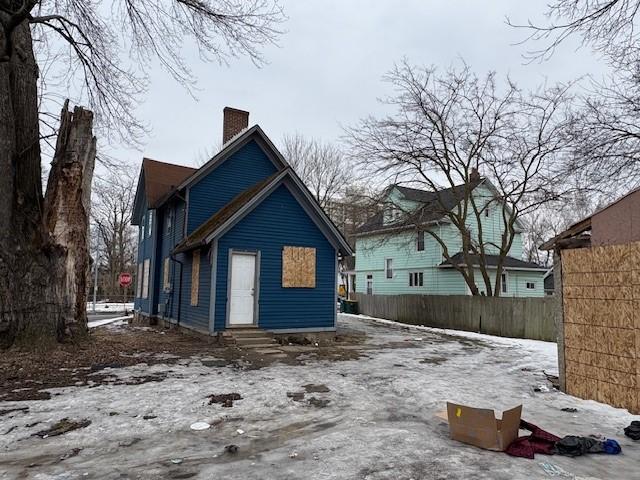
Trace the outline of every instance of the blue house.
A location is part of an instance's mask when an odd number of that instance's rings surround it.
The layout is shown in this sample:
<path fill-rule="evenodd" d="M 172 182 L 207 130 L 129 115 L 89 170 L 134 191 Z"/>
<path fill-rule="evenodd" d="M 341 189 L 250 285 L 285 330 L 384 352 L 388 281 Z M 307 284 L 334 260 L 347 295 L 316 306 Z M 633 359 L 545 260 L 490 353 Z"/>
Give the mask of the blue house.
<path fill-rule="evenodd" d="M 339 257 L 352 254 L 349 245 L 280 153 L 258 125 L 248 128 L 248 112 L 226 107 L 224 111 L 223 146 L 220 152 L 198 170 L 144 158 L 135 198 L 133 224 L 139 226 L 135 314 L 138 319 L 174 324 L 208 334 L 216 334 L 233 327 L 256 327 L 276 333 L 330 332 L 336 329 L 336 284 Z"/>

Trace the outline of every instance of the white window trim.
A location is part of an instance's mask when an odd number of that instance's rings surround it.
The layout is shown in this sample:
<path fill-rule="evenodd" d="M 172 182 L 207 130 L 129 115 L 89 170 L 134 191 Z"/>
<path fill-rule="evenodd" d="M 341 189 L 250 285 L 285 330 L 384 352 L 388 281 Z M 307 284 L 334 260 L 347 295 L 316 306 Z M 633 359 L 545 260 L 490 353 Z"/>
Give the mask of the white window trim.
<path fill-rule="evenodd" d="M 426 250 L 426 245 L 425 234 L 424 230 L 420 230 L 417 232 L 416 245 L 416 251 L 421 252 L 422 252 Z M 422 249 L 419 248 L 420 244 L 420 237 L 422 234 Z"/>
<path fill-rule="evenodd" d="M 501 294 L 507 294 L 509 293 L 508 284 L 509 277 L 507 271 L 503 271 L 501 274 Z"/>
<path fill-rule="evenodd" d="M 147 299 L 149 295 L 149 291 L 150 269 L 150 259 L 145 259 L 143 263 L 143 271 L 142 294 L 142 298 Z"/>
<path fill-rule="evenodd" d="M 153 228 L 154 216 L 154 210 L 149 210 L 148 213 L 148 228 L 147 237 L 151 237 Z"/>
<path fill-rule="evenodd" d="M 385 258 L 384 261 L 384 268 L 385 278 L 388 279 L 392 279 L 394 278 L 393 259 L 394 258 Z M 391 263 L 391 268 L 388 268 L 388 264 L 389 260 Z M 389 276 L 389 271 L 391 272 L 391 276 Z"/>
<path fill-rule="evenodd" d="M 526 282 L 526 289 L 533 290 L 535 290 L 535 283 L 537 282 Z M 532 287 L 529 287 L 529 285 L 532 285 Z"/>
<path fill-rule="evenodd" d="M 166 222 L 165 229 L 166 234 L 171 234 L 173 226 L 173 216 L 174 212 L 173 208 L 169 208 L 167 212 L 167 218 Z"/>
<path fill-rule="evenodd" d="M 365 294 L 370 295 L 374 294 L 373 293 L 373 274 L 366 274 L 365 279 Z M 370 284 L 371 288 L 369 290 L 369 286 Z"/>
<path fill-rule="evenodd" d="M 142 288 L 143 268 L 143 264 L 141 261 L 140 263 L 138 263 L 137 274 L 137 278 L 136 297 L 141 299 L 142 295 Z"/>
<path fill-rule="evenodd" d="M 410 271 L 409 274 L 409 287 L 414 288 L 419 288 L 424 286 L 424 272 L 420 271 Z M 420 280 L 422 277 L 422 285 L 420 281 Z"/>

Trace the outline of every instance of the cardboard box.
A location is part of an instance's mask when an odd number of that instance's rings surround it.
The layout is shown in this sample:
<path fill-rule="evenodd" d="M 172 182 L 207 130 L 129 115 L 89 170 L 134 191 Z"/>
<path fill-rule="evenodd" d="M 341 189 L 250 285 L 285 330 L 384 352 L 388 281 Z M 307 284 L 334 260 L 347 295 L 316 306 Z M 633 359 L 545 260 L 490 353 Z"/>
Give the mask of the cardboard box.
<path fill-rule="evenodd" d="M 448 421 L 450 428 L 450 437 L 455 440 L 476 446 L 485 449 L 497 451 L 504 451 L 518 436 L 522 405 L 513 408 L 502 413 L 501 418 L 497 418 L 493 409 L 481 409 L 447 402 L 446 418 L 443 413 L 438 416 Z"/>

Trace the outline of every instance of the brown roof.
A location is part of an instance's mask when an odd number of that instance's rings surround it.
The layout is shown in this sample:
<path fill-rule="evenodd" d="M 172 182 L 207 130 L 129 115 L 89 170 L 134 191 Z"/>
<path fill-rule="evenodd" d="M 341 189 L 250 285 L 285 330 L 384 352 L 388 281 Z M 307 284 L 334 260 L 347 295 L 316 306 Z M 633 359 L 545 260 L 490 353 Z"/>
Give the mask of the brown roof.
<path fill-rule="evenodd" d="M 175 247 L 174 253 L 184 252 L 204 245 L 208 235 L 222 225 L 260 192 L 265 188 L 277 177 L 288 169 L 278 171 L 272 175 L 248 188 L 239 194 L 184 239 Z"/>
<path fill-rule="evenodd" d="M 189 167 L 162 162 L 154 160 L 144 157 L 142 165 L 144 174 L 146 198 L 149 208 L 156 208 L 161 201 L 174 189 L 195 172 L 197 169 Z"/>

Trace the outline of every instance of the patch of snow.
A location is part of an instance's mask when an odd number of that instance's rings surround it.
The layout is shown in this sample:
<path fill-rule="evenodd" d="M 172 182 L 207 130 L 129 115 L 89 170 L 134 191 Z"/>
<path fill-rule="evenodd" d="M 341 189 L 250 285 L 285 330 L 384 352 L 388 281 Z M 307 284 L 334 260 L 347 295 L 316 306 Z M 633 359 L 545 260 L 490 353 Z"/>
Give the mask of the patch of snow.
<path fill-rule="evenodd" d="M 120 316 L 122 317 L 117 317 L 99 320 L 92 321 L 88 322 L 88 328 L 95 328 L 101 326 L 112 324 L 123 324 L 133 317 L 131 316 Z"/>
<path fill-rule="evenodd" d="M 130 302 L 125 303 L 119 302 L 97 302 L 95 311 L 98 313 L 114 313 L 125 312 L 134 310 L 134 303 Z M 92 313 L 93 311 L 93 302 L 87 302 L 87 312 Z"/>

